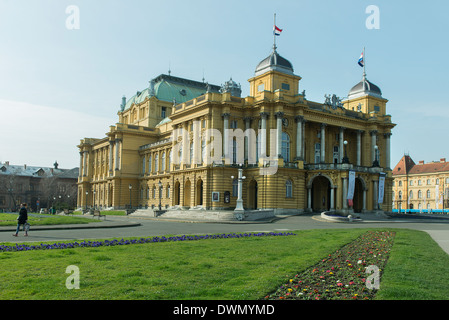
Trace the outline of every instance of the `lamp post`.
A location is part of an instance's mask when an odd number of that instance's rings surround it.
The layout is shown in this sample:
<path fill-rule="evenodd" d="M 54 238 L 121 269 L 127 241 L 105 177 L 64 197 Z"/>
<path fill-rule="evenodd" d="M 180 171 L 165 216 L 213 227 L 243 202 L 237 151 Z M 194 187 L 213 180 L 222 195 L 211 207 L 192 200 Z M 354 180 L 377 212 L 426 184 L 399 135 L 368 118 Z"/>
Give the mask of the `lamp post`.
<path fill-rule="evenodd" d="M 129 203 L 130 210 L 132 207 L 132 197 L 131 199 L 132 186 L 133 185 L 129 184 L 129 190 L 130 204 Z"/>
<path fill-rule="evenodd" d="M 88 191 L 86 191 L 85 194 L 86 195 L 85 200 L 85 209 L 87 212 L 87 205 Z"/>
<path fill-rule="evenodd" d="M 344 156 L 342 160 L 342 163 L 347 164 L 349 164 L 349 160 L 347 156 L 347 146 L 348 142 L 346 139 L 344 142 Z"/>
<path fill-rule="evenodd" d="M 159 211 L 161 211 L 161 205 L 162 189 L 162 182 L 160 181 L 158 182 L 159 190 Z"/>
<path fill-rule="evenodd" d="M 95 211 L 95 201 L 96 191 L 94 188 L 93 193 L 93 208 Z"/>
<path fill-rule="evenodd" d="M 242 192 L 242 183 L 245 178 L 246 180 L 246 178 L 243 174 L 242 164 L 238 165 L 240 166 L 238 170 L 238 196 L 236 204 L 236 207 L 234 211 L 244 211 L 243 205 Z M 234 179 L 233 175 L 232 178 L 233 179 Z"/>

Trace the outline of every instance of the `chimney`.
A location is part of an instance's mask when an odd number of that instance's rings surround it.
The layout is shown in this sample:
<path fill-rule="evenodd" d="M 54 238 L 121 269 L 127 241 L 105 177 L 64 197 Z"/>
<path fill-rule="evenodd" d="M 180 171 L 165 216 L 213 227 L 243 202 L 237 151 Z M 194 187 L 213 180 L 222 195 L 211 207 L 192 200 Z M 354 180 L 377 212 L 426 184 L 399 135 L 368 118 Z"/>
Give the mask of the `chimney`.
<path fill-rule="evenodd" d="M 9 161 L 5 161 L 4 165 L 5 164 L 7 166 L 9 166 Z"/>
<path fill-rule="evenodd" d="M 424 160 L 420 160 L 419 163 L 419 165 L 423 165 L 424 164 Z"/>
<path fill-rule="evenodd" d="M 440 158 L 440 162 L 442 163 L 446 162 L 446 158 Z"/>
<path fill-rule="evenodd" d="M 27 165 L 25 163 L 24 165 L 24 169 L 26 170 L 27 169 Z"/>

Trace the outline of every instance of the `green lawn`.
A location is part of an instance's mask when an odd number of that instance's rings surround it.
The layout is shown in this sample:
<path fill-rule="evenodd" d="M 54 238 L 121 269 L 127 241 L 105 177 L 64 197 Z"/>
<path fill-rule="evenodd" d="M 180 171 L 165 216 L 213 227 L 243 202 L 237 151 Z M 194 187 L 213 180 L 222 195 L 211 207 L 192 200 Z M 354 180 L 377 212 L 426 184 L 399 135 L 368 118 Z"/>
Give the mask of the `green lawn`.
<path fill-rule="evenodd" d="M 28 214 L 28 221 L 32 226 L 39 225 L 48 225 L 71 224 L 85 224 L 93 222 L 97 222 L 100 220 L 93 219 L 89 219 L 77 216 L 50 215 L 48 214 L 34 214 Z M 17 226 L 17 219 L 18 215 L 16 214 L 4 213 L 0 213 L 0 226 Z"/>
<path fill-rule="evenodd" d="M 314 230 L 298 231 L 296 236 L 204 240 L 194 241 L 136 244 L 124 246 L 7 252 L 0 252 L 0 299 L 205 299 L 261 299 L 267 294 L 277 289 L 286 279 L 307 268 L 365 232 L 366 228 L 345 230 Z M 446 270 L 449 263 L 449 257 L 425 232 L 396 229 L 395 243 L 383 275 L 377 297 L 381 299 L 448 299 L 449 285 L 449 274 Z M 68 290 L 65 285 L 68 275 L 65 268 L 70 265 L 76 265 L 80 272 L 80 289 Z"/>

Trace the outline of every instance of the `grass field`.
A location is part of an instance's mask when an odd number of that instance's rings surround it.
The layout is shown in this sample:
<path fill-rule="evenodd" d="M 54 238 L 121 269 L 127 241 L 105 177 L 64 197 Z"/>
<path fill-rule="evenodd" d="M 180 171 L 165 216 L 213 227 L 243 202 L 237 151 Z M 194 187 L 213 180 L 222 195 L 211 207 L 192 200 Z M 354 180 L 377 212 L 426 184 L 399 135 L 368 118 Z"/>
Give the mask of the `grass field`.
<path fill-rule="evenodd" d="M 368 229 L 352 229 L 348 230 L 313 230 L 299 231 L 293 236 L 206 240 L 139 244 L 107 247 L 63 249 L 0 253 L 0 299 L 200 299 L 204 300 L 231 299 L 262 299 L 267 294 L 276 290 L 285 280 L 304 270 L 364 233 Z M 377 299 L 448 299 L 449 285 L 449 274 L 446 269 L 449 264 L 449 256 L 424 232 L 401 229 L 396 229 L 395 241 L 376 296 Z M 80 289 L 66 289 L 66 280 L 69 275 L 65 270 L 70 264 L 79 267 Z"/>
<path fill-rule="evenodd" d="M 70 216 L 58 215 L 40 214 L 35 213 L 31 214 L 28 214 L 28 221 L 32 226 L 39 225 L 47 225 L 70 224 L 85 224 L 94 222 L 98 222 L 99 220 L 83 218 L 84 217 Z M 0 226 L 17 226 L 17 219 L 18 215 L 16 214 L 4 213 L 0 213 Z"/>

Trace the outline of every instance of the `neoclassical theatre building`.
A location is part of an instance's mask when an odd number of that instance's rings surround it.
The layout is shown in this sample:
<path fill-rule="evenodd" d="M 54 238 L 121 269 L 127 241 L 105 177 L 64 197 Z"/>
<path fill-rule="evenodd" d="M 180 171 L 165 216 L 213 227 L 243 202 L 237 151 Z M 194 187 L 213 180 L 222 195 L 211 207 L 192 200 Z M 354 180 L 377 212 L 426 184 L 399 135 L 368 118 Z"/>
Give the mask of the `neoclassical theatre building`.
<path fill-rule="evenodd" d="M 129 99 L 123 97 L 118 114 L 118 122 L 110 127 L 104 138 L 83 138 L 78 146 L 80 154 L 80 170 L 78 185 L 78 207 L 125 208 L 150 208 L 155 207 L 183 209 L 187 215 L 192 210 L 235 209 L 239 190 L 238 171 L 242 169 L 241 197 L 244 209 L 273 209 L 278 213 L 297 213 L 309 211 L 350 210 L 361 212 L 376 210 L 391 211 L 392 197 L 392 176 L 390 162 L 390 136 L 394 125 L 386 109 L 387 99 L 383 98 L 380 88 L 368 81 L 364 72 L 361 81 L 351 88 L 348 95 L 343 101 L 335 95 L 326 95 L 323 103 L 308 100 L 300 86 L 301 77 L 295 74 L 292 64 L 280 55 L 274 45 L 272 53 L 258 64 L 253 77 L 249 78 L 250 96 L 241 97 L 241 87 L 232 79 L 219 86 L 163 74 L 151 80 L 148 86 Z M 245 133 L 243 139 L 224 133 L 240 131 Z M 379 201 L 379 184 L 382 176 L 383 201 Z M 352 201 L 347 200 L 349 185 L 353 191 Z M 274 169 L 270 173 L 260 170 L 267 167 Z M 349 180 L 349 171 L 355 179 Z M 218 144 L 211 148 L 212 141 Z"/>

